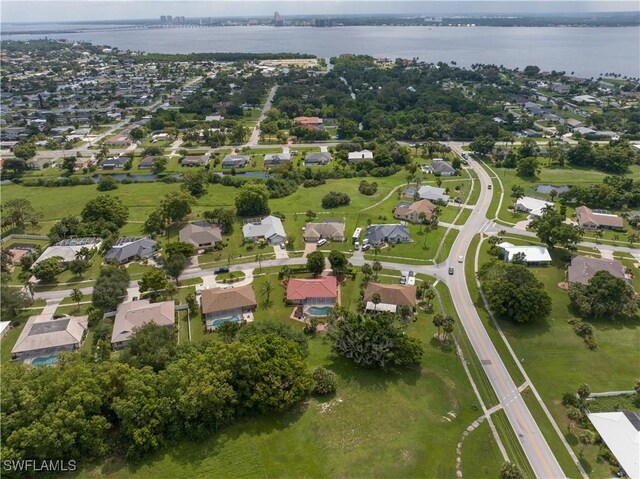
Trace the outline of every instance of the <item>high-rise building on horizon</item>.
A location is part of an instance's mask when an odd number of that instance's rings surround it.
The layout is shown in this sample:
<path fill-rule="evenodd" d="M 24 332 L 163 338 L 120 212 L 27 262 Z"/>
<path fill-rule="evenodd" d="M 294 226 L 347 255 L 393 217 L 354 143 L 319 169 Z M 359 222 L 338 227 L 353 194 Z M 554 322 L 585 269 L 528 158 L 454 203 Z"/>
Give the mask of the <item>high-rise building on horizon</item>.
<path fill-rule="evenodd" d="M 279 13 L 276 11 L 275 13 L 274 11 L 273 20 L 274 26 L 278 27 L 280 26 L 284 26 L 284 21 Z"/>

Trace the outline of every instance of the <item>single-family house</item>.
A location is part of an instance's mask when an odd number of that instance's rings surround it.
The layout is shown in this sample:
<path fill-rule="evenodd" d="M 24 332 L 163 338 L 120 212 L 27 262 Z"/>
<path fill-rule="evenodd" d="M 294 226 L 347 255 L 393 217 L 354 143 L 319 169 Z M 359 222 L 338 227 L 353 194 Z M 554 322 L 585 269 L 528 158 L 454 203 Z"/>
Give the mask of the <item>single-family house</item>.
<path fill-rule="evenodd" d="M 451 165 L 451 164 L 440 158 L 437 158 L 432 160 L 430 164 L 427 166 L 427 170 L 431 173 L 435 175 L 444 176 L 452 176 L 456 174 L 456 170 Z"/>
<path fill-rule="evenodd" d="M 345 238 L 344 232 L 345 230 L 345 225 L 344 221 L 332 220 L 328 220 L 318 223 L 307 223 L 304 228 L 303 237 L 306 242 L 316 242 L 323 239 L 342 242 Z"/>
<path fill-rule="evenodd" d="M 222 168 L 242 168 L 246 166 L 250 161 L 249 156 L 243 155 L 229 154 L 224 157 L 221 164 Z"/>
<path fill-rule="evenodd" d="M 0 321 L 0 338 L 4 337 L 9 330 L 10 329 L 11 321 Z"/>
<path fill-rule="evenodd" d="M 369 242 L 371 244 L 375 245 L 383 243 L 407 243 L 412 241 L 410 235 L 407 225 L 401 224 L 375 224 L 367 226 L 366 238 Z"/>
<path fill-rule="evenodd" d="M 175 323 L 175 301 L 167 301 L 156 303 L 151 303 L 147 300 L 140 300 L 122 303 L 118 306 L 114 320 L 111 340 L 112 348 L 115 350 L 120 349 L 127 345 L 133 333 L 135 328 L 139 328 L 146 324 L 151 323 L 168 328 L 173 328 Z"/>
<path fill-rule="evenodd" d="M 251 240 L 256 241 L 263 239 L 273 245 L 283 243 L 286 239 L 286 233 L 279 217 L 272 216 L 266 216 L 268 217 L 246 220 L 243 226 L 243 235 L 246 240 Z"/>
<path fill-rule="evenodd" d="M 425 220 L 430 220 L 436 208 L 436 206 L 430 201 L 426 199 L 422 199 L 411 203 L 407 202 L 400 202 L 393 211 L 393 216 L 398 219 L 408 221 L 414 223 L 419 223 L 422 221 L 421 217 L 423 212 Z"/>
<path fill-rule="evenodd" d="M 504 261 L 509 262 L 513 261 L 514 257 L 517 255 L 523 255 L 522 259 L 526 265 L 535 265 L 550 264 L 552 261 L 551 257 L 547 249 L 542 246 L 516 246 L 507 242 L 503 242 L 497 245 L 497 246 L 503 250 L 503 257 Z"/>
<path fill-rule="evenodd" d="M 251 285 L 247 285 L 238 287 L 203 289 L 201 295 L 201 307 L 207 330 L 214 330 L 224 322 L 237 322 L 244 321 L 249 322 L 253 320 L 253 311 L 255 311 L 257 305 L 255 293 Z"/>
<path fill-rule="evenodd" d="M 47 248 L 34 263 L 35 265 L 47 259 L 55 257 L 60 258 L 60 262 L 64 264 L 72 261 L 76 258 L 76 254 L 83 248 L 88 248 L 90 251 L 96 249 L 100 246 L 101 240 L 100 238 L 77 238 L 62 240 L 54 245 Z"/>
<path fill-rule="evenodd" d="M 587 127 L 581 126 L 583 127 L 578 127 L 572 128 L 572 133 L 577 134 L 579 134 L 583 136 L 589 136 L 596 135 L 597 131 L 593 129 Z"/>
<path fill-rule="evenodd" d="M 111 137 L 106 140 L 105 143 L 108 146 L 121 147 L 125 146 L 129 146 L 131 145 L 131 141 L 128 137 L 127 135 L 120 134 Z"/>
<path fill-rule="evenodd" d="M 270 167 L 290 163 L 291 161 L 291 157 L 290 153 L 279 153 L 275 154 L 264 154 L 264 167 Z"/>
<path fill-rule="evenodd" d="M 179 231 L 179 237 L 181 242 L 192 244 L 199 252 L 204 249 L 213 247 L 222 240 L 221 228 L 217 225 L 213 225 L 207 221 L 199 221 L 187 225 Z"/>
<path fill-rule="evenodd" d="M 580 120 L 572 118 L 569 118 L 565 120 L 565 124 L 571 129 L 583 127 L 586 126 L 584 122 Z"/>
<path fill-rule="evenodd" d="M 320 317 L 327 316 L 328 312 L 335 306 L 338 296 L 338 288 L 336 276 L 323 276 L 319 278 L 310 279 L 292 278 L 288 280 L 286 298 L 288 302 L 299 307 L 296 312 L 296 316 L 300 318 L 305 316 Z"/>
<path fill-rule="evenodd" d="M 598 104 L 599 100 L 598 99 L 591 95 L 580 95 L 572 97 L 572 101 L 579 104 L 585 105 L 589 105 Z"/>
<path fill-rule="evenodd" d="M 323 119 L 316 117 L 312 117 L 301 116 L 294 118 L 294 123 L 298 126 L 308 129 L 317 131 L 322 130 L 324 126 L 323 123 Z"/>
<path fill-rule="evenodd" d="M 208 153 L 204 155 L 194 156 L 188 156 L 184 157 L 181 161 L 181 165 L 187 167 L 206 167 L 210 160 Z"/>
<path fill-rule="evenodd" d="M 640 454 L 637 453 L 640 449 L 640 413 L 628 411 L 618 411 L 614 412 L 590 413 L 587 416 L 604 442 L 624 471 L 623 476 L 635 479 L 640 478 Z"/>
<path fill-rule="evenodd" d="M 387 311 L 395 313 L 399 306 L 409 306 L 413 311 L 417 302 L 415 285 L 389 284 L 373 283 L 369 283 L 365 289 L 363 300 L 366 304 L 366 311 Z M 376 304 L 373 301 L 373 296 L 376 292 L 380 297 L 380 303 Z"/>
<path fill-rule="evenodd" d="M 526 196 L 519 198 L 516 202 L 515 207 L 515 211 L 527 213 L 532 216 L 541 216 L 546 208 L 553 208 L 554 204 L 550 202 L 543 200 L 531 197 Z"/>
<path fill-rule="evenodd" d="M 611 214 L 605 211 L 593 210 L 584 205 L 576 208 L 576 219 L 580 227 L 586 230 L 609 229 L 620 229 L 624 226 L 622 218 L 614 214 Z"/>
<path fill-rule="evenodd" d="M 365 149 L 365 150 L 350 152 L 348 154 L 348 163 L 354 163 L 359 161 L 370 160 L 372 161 L 374 157 L 373 152 Z"/>
<path fill-rule="evenodd" d="M 524 106 L 528 113 L 532 115 L 541 115 L 544 111 L 544 107 L 541 105 L 531 102 L 526 102 Z"/>
<path fill-rule="evenodd" d="M 14 358 L 25 361 L 31 361 L 36 358 L 49 357 L 58 353 L 74 351 L 82 345 L 88 329 L 88 316 L 67 316 L 60 318 L 54 318 L 52 314 L 30 316 L 11 351 Z"/>
<path fill-rule="evenodd" d="M 160 158 L 157 156 L 147 156 L 141 160 L 138 166 L 139 169 L 150 169 L 154 168 L 155 164 L 154 163 L 157 158 Z"/>
<path fill-rule="evenodd" d="M 130 158 L 126 156 L 119 156 L 106 159 L 102 162 L 101 167 L 104 170 L 112 170 L 118 168 L 123 168 L 128 161 L 130 161 Z"/>
<path fill-rule="evenodd" d="M 331 153 L 326 152 L 322 152 L 318 153 L 317 152 L 313 153 L 307 153 L 304 158 L 304 166 L 319 166 L 328 164 L 331 161 L 332 157 Z"/>
<path fill-rule="evenodd" d="M 573 256 L 570 264 L 567 270 L 567 280 L 569 284 L 576 283 L 587 284 L 590 279 L 599 271 L 606 271 L 616 278 L 626 279 L 625 273 L 627 269 L 619 260 L 595 258 L 587 256 Z"/>
<path fill-rule="evenodd" d="M 426 199 L 432 202 L 448 203 L 449 197 L 446 193 L 445 188 L 434 187 L 430 186 L 423 186 L 419 188 L 418 192 L 419 198 Z"/>
<path fill-rule="evenodd" d="M 120 237 L 113 245 L 111 249 L 105 254 L 104 258 L 106 262 L 126 263 L 135 259 L 148 258 L 153 256 L 155 249 L 157 245 L 156 241 L 146 237 L 139 238 L 133 237 Z"/>

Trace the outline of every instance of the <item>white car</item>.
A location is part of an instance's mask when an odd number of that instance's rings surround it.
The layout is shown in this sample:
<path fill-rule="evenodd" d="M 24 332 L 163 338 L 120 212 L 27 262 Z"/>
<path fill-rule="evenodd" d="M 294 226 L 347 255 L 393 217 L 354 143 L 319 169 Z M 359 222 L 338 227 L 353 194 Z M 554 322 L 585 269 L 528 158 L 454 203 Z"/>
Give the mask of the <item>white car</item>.
<path fill-rule="evenodd" d="M 463 262 L 464 258 L 461 254 L 459 257 L 458 255 L 458 262 L 461 263 Z"/>
<path fill-rule="evenodd" d="M 325 239 L 321 239 L 317 242 L 317 246 L 321 246 L 325 244 L 326 244 L 327 240 Z"/>

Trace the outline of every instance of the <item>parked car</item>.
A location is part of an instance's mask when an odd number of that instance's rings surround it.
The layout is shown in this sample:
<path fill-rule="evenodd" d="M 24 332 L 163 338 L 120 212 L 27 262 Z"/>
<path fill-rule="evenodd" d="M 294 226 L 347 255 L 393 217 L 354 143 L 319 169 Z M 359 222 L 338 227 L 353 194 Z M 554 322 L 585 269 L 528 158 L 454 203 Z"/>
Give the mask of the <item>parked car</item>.
<path fill-rule="evenodd" d="M 219 267 L 214 270 L 214 274 L 218 274 L 227 273 L 230 271 L 228 267 Z"/>
<path fill-rule="evenodd" d="M 280 243 L 280 248 L 284 250 L 286 248 L 285 243 Z"/>
<path fill-rule="evenodd" d="M 408 277 L 414 277 L 415 275 L 414 271 L 409 271 L 408 273 Z"/>
<path fill-rule="evenodd" d="M 370 249 L 371 247 L 371 245 L 369 244 L 363 244 L 362 249 L 362 251 L 366 251 Z"/>
<path fill-rule="evenodd" d="M 454 200 L 455 203 L 460 204 L 462 201 L 460 197 L 456 197 Z"/>
<path fill-rule="evenodd" d="M 326 244 L 327 240 L 325 239 L 321 239 L 317 242 L 317 246 L 321 246 L 325 244 Z"/>
<path fill-rule="evenodd" d="M 358 250 L 360 249 L 360 245 L 359 241 L 356 241 L 354 244 L 354 250 Z"/>
<path fill-rule="evenodd" d="M 454 269 L 453 267 L 449 267 L 448 271 L 449 275 L 453 275 L 454 273 Z"/>

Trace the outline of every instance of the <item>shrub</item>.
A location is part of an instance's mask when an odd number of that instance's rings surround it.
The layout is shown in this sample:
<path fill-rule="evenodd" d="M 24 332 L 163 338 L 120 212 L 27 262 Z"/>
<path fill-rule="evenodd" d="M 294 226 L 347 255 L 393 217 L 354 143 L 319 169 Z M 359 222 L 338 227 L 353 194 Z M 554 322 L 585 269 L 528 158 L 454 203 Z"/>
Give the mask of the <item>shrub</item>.
<path fill-rule="evenodd" d="M 339 207 L 340 206 L 344 206 L 350 204 L 350 198 L 347 194 L 339 192 L 331 191 L 325 195 L 322 199 L 322 207 L 326 209 Z"/>
<path fill-rule="evenodd" d="M 360 183 L 359 188 L 359 192 L 365 195 L 370 196 L 374 195 L 377 191 L 378 186 L 376 182 L 374 182 L 370 183 L 363 179 Z"/>
<path fill-rule="evenodd" d="M 336 392 L 337 384 L 337 375 L 332 371 L 323 367 L 318 367 L 313 371 L 312 378 L 314 382 L 314 387 L 313 391 L 315 394 L 324 395 L 334 394 Z"/>

